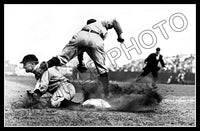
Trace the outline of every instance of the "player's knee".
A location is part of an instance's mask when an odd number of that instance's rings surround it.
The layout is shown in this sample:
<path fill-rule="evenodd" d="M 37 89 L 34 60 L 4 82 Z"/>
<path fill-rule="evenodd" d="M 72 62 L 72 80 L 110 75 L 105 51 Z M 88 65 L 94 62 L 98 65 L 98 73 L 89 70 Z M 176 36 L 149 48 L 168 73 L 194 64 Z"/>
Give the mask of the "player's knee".
<path fill-rule="evenodd" d="M 75 96 L 76 91 L 74 85 L 70 83 L 67 84 L 67 89 L 69 90 L 69 94 L 66 94 L 65 99 L 70 100 Z"/>
<path fill-rule="evenodd" d="M 62 97 L 63 98 L 59 98 L 55 100 L 56 99 L 51 99 L 51 106 L 54 107 L 60 107 L 61 102 L 65 99 Z"/>

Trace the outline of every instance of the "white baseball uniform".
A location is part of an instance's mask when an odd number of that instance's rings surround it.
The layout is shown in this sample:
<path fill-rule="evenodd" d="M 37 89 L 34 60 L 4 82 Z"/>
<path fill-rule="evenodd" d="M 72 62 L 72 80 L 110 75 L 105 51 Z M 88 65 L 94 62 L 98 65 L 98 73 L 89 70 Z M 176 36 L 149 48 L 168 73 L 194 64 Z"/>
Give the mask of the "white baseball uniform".
<path fill-rule="evenodd" d="M 43 73 L 43 74 L 40 79 L 37 80 L 35 87 L 33 91 L 37 90 L 38 88 L 41 93 L 45 93 L 48 92 L 52 94 L 51 101 L 51 105 L 55 107 L 59 107 L 61 103 L 64 99 L 68 100 L 72 100 L 75 94 L 75 87 L 70 83 L 69 83 L 68 79 L 61 74 L 55 67 L 52 67 Z M 36 67 L 37 69 L 37 66 Z"/>
<path fill-rule="evenodd" d="M 65 65 L 65 64 L 76 56 L 84 52 L 88 52 L 87 53 L 94 62 L 95 65 L 99 74 L 103 74 L 107 72 L 108 72 L 107 68 L 105 65 L 105 55 L 104 44 L 103 40 L 106 38 L 108 29 L 110 29 L 114 28 L 118 36 L 122 33 L 122 30 L 119 24 L 116 19 L 112 19 L 112 20 L 101 21 L 97 21 L 95 22 L 84 26 L 81 31 L 74 35 L 67 45 L 63 48 L 62 52 L 56 57 L 59 58 L 61 65 Z"/>

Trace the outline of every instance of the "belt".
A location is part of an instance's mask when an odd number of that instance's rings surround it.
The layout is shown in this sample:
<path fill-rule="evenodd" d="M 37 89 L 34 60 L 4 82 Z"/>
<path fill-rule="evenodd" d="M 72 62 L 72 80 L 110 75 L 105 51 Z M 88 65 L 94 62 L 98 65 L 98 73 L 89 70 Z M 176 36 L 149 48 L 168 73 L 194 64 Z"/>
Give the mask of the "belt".
<path fill-rule="evenodd" d="M 85 31 L 93 33 L 100 35 L 101 34 L 93 30 L 86 29 L 82 29 L 82 31 Z"/>

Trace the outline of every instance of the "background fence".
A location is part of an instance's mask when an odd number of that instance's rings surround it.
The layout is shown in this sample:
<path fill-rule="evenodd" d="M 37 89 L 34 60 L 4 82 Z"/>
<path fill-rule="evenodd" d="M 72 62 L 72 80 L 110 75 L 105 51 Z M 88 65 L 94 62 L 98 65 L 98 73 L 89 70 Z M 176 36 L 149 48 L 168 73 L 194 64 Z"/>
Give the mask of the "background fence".
<path fill-rule="evenodd" d="M 139 75 L 140 75 L 141 72 L 131 72 L 117 71 L 111 72 L 113 71 L 109 71 L 109 80 L 114 81 L 121 81 L 121 82 L 129 80 L 134 79 Z M 170 83 L 174 84 L 178 84 L 177 80 L 176 82 L 176 78 L 178 75 L 178 73 L 172 73 L 164 72 L 160 72 L 158 75 L 158 83 L 164 83 L 166 84 L 169 77 L 172 76 L 173 76 L 172 82 Z M 93 72 L 89 71 L 91 72 L 82 73 L 78 73 L 73 75 L 73 79 L 86 80 L 90 80 L 88 79 L 94 80 L 92 79 L 97 79 L 98 74 L 95 72 Z M 185 83 L 183 84 L 195 84 L 195 73 L 186 73 L 185 76 Z M 147 74 L 148 77 L 152 77 L 151 72 L 148 76 Z"/>

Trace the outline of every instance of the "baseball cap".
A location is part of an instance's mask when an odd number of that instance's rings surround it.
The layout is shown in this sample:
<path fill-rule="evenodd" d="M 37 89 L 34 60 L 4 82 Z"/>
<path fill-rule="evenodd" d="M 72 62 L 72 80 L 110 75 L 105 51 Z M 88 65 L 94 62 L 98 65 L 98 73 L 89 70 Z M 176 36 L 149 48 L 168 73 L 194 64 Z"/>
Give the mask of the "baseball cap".
<path fill-rule="evenodd" d="M 93 19 L 89 19 L 88 21 L 87 19 L 87 25 L 93 23 L 97 21 L 98 20 Z"/>
<path fill-rule="evenodd" d="M 38 58 L 34 55 L 33 54 L 29 54 L 25 56 L 24 56 L 23 60 L 19 63 L 23 63 L 23 64 L 27 62 L 34 61 L 34 62 L 38 62 Z"/>
<path fill-rule="evenodd" d="M 160 50 L 159 46 L 157 49 L 156 47 L 156 51 L 160 51 Z"/>

